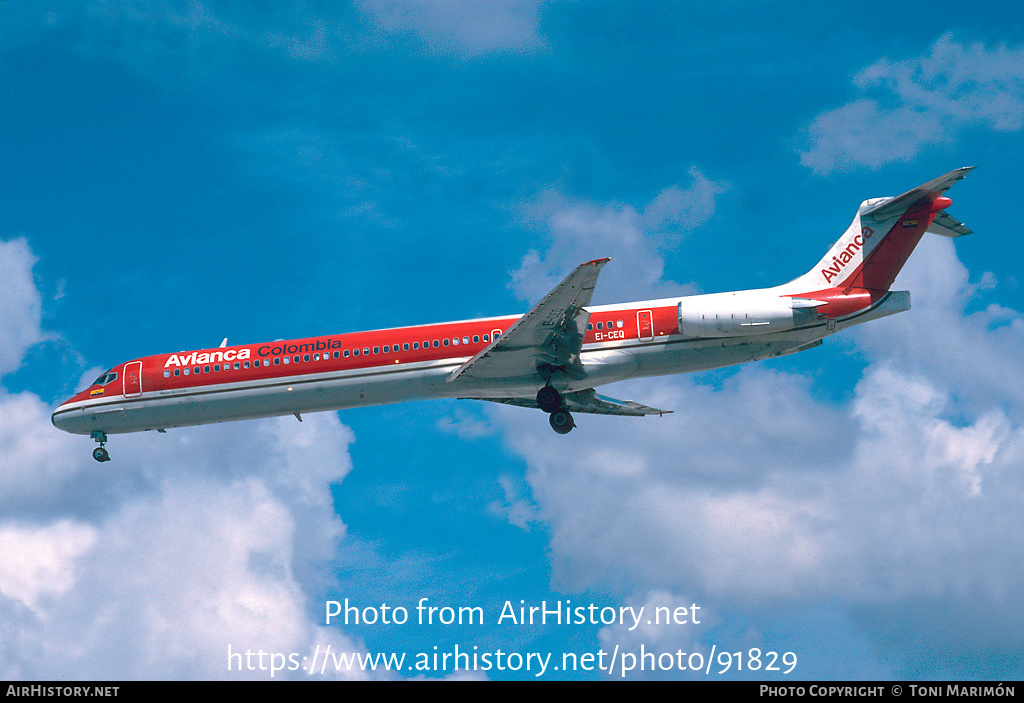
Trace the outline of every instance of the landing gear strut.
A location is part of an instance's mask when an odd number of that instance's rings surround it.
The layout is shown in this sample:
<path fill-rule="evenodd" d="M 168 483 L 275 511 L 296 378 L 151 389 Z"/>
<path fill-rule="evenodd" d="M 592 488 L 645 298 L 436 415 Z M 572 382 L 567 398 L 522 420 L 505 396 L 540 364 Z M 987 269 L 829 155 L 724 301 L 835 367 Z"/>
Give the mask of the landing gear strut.
<path fill-rule="evenodd" d="M 575 426 L 573 418 L 565 407 L 563 399 L 559 391 L 550 385 L 546 385 L 537 392 L 536 400 L 539 407 L 549 414 L 549 423 L 554 431 L 560 434 L 568 434 Z"/>
<path fill-rule="evenodd" d="M 94 459 L 98 462 L 105 462 L 110 460 L 109 452 L 103 447 L 107 440 L 106 434 L 102 431 L 93 431 L 91 434 L 91 438 L 97 441 L 100 446 L 94 449 L 92 454 Z"/>

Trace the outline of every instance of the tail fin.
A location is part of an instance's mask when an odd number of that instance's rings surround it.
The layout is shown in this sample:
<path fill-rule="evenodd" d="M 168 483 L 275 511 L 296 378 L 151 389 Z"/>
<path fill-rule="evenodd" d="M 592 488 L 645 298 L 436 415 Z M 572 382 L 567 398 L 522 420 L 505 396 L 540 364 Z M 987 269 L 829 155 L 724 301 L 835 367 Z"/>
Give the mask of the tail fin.
<path fill-rule="evenodd" d="M 955 170 L 894 198 L 871 199 L 862 203 L 850 227 L 812 270 L 786 285 L 786 289 L 817 290 L 828 288 L 857 288 L 881 291 L 887 291 L 925 232 L 929 231 L 946 236 L 960 236 L 971 232 L 943 210 L 953 202 L 942 194 L 968 174 L 973 166 Z"/>

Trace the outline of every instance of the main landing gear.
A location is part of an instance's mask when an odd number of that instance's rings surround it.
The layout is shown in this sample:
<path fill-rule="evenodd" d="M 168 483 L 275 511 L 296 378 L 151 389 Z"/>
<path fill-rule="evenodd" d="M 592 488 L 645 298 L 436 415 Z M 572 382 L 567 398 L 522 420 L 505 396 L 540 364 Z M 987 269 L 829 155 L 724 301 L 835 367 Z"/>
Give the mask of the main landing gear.
<path fill-rule="evenodd" d="M 107 440 L 106 434 L 102 431 L 93 431 L 90 437 L 98 442 L 100 446 L 94 449 L 92 454 L 94 459 L 98 462 L 106 462 L 110 460 L 109 452 L 103 447 Z"/>
<path fill-rule="evenodd" d="M 564 400 L 558 390 L 550 385 L 546 385 L 537 392 L 536 400 L 539 407 L 545 412 L 549 413 L 549 424 L 556 433 L 565 435 L 570 432 L 575 426 L 574 420 L 564 404 Z"/>

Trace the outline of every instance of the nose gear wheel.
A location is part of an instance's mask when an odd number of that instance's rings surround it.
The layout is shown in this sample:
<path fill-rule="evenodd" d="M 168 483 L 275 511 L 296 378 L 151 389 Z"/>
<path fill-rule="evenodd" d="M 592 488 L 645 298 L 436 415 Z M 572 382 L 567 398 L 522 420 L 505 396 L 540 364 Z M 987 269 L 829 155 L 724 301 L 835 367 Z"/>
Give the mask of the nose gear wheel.
<path fill-rule="evenodd" d="M 110 457 L 108 451 L 103 447 L 107 440 L 107 437 L 105 433 L 101 431 L 93 431 L 90 437 L 98 442 L 100 446 L 94 449 L 92 455 L 97 462 L 105 462 L 110 461 Z"/>

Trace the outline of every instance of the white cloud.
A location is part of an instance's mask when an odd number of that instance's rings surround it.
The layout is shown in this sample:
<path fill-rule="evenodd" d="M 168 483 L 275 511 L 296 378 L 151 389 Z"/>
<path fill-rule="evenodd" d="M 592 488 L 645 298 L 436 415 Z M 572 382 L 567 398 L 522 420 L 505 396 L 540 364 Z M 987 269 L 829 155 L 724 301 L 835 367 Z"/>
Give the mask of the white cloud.
<path fill-rule="evenodd" d="M 44 339 L 41 327 L 41 296 L 34 283 L 32 269 L 37 260 L 29 249 L 27 241 L 22 237 L 9 241 L 0 241 L 0 312 L 0 377 L 10 373 L 19 367 L 28 348 Z"/>
<path fill-rule="evenodd" d="M 278 62 L 282 60 L 298 63 L 327 63 L 336 59 L 339 49 L 353 40 L 343 18 L 345 8 L 336 8 L 314 13 L 304 4 L 279 3 L 269 7 L 257 7 L 247 3 L 210 3 L 191 0 L 163 0 L 159 2 L 109 2 L 105 0 L 93 0 L 89 2 L 46 7 L 29 4 L 4 9 L 5 22 L 0 28 L 0 48 L 4 49 L 49 38 L 56 31 L 72 34 L 74 48 L 86 54 L 112 57 L 149 78 L 157 85 L 179 85 L 182 80 L 223 90 L 223 80 L 239 81 L 241 73 L 229 79 L 222 78 L 225 69 L 249 68 L 253 59 L 263 54 Z"/>
<path fill-rule="evenodd" d="M 75 458 L 75 453 L 82 450 L 81 443 L 70 436 L 55 430 L 50 421 L 51 408 L 35 395 L 27 392 L 9 394 L 0 387 L 0 449 L 4 458 L 4 467 L 0 474 L 0 508 L 7 514 L 29 510 L 50 510 L 54 504 L 69 500 L 69 494 L 81 488 L 80 483 L 76 488 L 74 482 L 82 471 L 82 462 Z"/>
<path fill-rule="evenodd" d="M 514 477 L 503 475 L 497 478 L 503 493 L 503 501 L 494 501 L 488 506 L 488 510 L 491 514 L 506 519 L 509 523 L 528 531 L 531 523 L 537 522 L 538 518 L 537 506 L 524 494 L 523 486 Z"/>
<path fill-rule="evenodd" d="M 419 36 L 433 52 L 473 56 L 497 53 L 527 53 L 542 48 L 545 43 L 539 32 L 539 13 L 544 0 L 497 0 L 485 3 L 454 0 L 358 0 L 356 4 L 378 27 L 389 33 L 412 32 Z"/>
<path fill-rule="evenodd" d="M 928 236 L 923 239 L 893 288 L 906 288 L 912 292 L 913 311 L 857 328 L 854 335 L 859 345 L 875 358 L 892 359 L 905 371 L 932 379 L 966 408 L 977 409 L 992 405 L 1014 411 L 1024 408 L 1024 377 L 1018 351 L 1024 344 L 1024 315 L 995 303 L 971 313 L 965 312 L 990 285 L 991 274 L 983 274 L 977 283 L 970 282 L 968 271 L 957 258 L 955 241 L 940 237 Z"/>
<path fill-rule="evenodd" d="M 683 234 L 707 222 L 714 214 L 716 197 L 726 189 L 726 185 L 711 181 L 698 168 L 690 171 L 691 184 L 686 189 L 675 186 L 665 189 L 641 211 L 629 205 L 601 205 L 575 200 L 553 191 L 546 193 L 531 205 L 529 215 L 536 219 L 550 232 L 551 241 L 545 252 L 530 251 L 513 274 L 513 285 L 517 296 L 531 303 L 537 302 L 581 262 L 609 256 L 614 260 L 602 271 L 600 283 L 595 292 L 594 303 L 617 301 L 630 298 L 655 297 L 681 293 L 681 286 L 663 280 L 664 265 L 663 252 L 677 243 Z"/>
<path fill-rule="evenodd" d="M 453 416 L 447 416 L 437 420 L 436 427 L 443 432 L 454 434 L 462 439 L 471 440 L 496 434 L 496 430 L 492 427 L 484 416 L 460 404 L 453 409 Z"/>
<path fill-rule="evenodd" d="M 23 604 L 39 616 L 44 615 L 43 601 L 64 595 L 74 584 L 74 572 L 75 562 L 79 556 L 93 546 L 96 540 L 96 529 L 76 524 L 69 520 L 62 520 L 41 528 L 27 528 L 14 525 L 0 526 L 0 552 L 4 557 L 0 564 L 0 593 Z"/>
<path fill-rule="evenodd" d="M 844 106 L 819 115 L 808 128 L 809 147 L 801 153 L 801 163 L 821 174 L 863 166 L 874 168 L 896 161 L 908 161 L 926 147 L 953 139 L 960 130 L 970 126 L 982 126 L 999 131 L 1018 131 L 1024 123 L 1024 50 L 998 46 L 990 48 L 980 43 L 965 45 L 947 35 L 940 38 L 925 56 L 898 61 L 883 58 L 858 73 L 853 81 L 863 96 Z"/>

